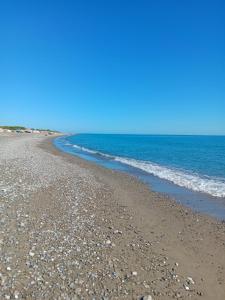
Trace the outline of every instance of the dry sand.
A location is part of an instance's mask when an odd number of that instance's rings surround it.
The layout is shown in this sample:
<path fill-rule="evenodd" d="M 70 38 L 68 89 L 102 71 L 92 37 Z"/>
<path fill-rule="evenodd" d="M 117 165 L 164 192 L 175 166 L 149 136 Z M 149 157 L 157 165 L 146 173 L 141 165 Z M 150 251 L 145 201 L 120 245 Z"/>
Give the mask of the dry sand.
<path fill-rule="evenodd" d="M 196 214 L 165 197 L 149 190 L 149 188 L 131 176 L 112 171 L 60 152 L 53 147 L 49 138 L 39 135 L 28 134 L 16 135 L 0 136 L 0 299 L 143 299 L 179 299 L 225 299 L 225 224 L 209 217 Z"/>

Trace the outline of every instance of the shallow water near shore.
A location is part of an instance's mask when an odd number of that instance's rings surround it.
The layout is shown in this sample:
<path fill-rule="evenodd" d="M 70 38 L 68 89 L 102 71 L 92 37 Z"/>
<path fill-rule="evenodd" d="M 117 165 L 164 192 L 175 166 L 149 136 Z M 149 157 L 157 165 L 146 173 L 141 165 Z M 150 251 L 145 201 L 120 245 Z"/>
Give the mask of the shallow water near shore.
<path fill-rule="evenodd" d="M 154 171 L 162 171 L 161 165 L 147 162 L 138 160 L 134 159 L 131 154 L 129 158 L 118 153 L 103 150 L 110 149 L 110 145 L 106 147 L 104 139 L 106 135 L 94 135 L 83 134 L 74 136 L 65 136 L 56 138 L 53 143 L 59 149 L 65 152 L 95 163 L 107 168 L 116 170 L 130 174 L 136 177 L 150 186 L 153 191 L 159 192 L 168 195 L 179 203 L 184 205 L 198 212 L 206 214 L 221 220 L 225 220 L 225 198 L 223 195 L 224 190 L 223 169 L 223 161 L 219 166 L 218 161 L 214 169 L 213 162 L 208 158 L 209 170 L 209 175 L 202 177 L 198 176 L 197 172 L 189 173 L 180 172 L 180 169 L 169 169 L 163 169 L 163 173 L 175 175 L 171 171 L 176 170 L 175 179 L 179 176 L 187 181 L 192 180 L 193 184 L 188 189 L 184 186 L 180 186 L 169 180 L 164 175 L 160 179 L 161 173 L 154 173 Z M 204 166 L 203 161 L 194 164 L 201 170 L 206 170 L 207 166 Z M 216 137 L 216 142 L 220 141 L 218 146 L 223 147 L 224 137 Z M 204 183 L 212 194 L 219 195 L 219 197 L 201 191 L 204 187 Z M 119 135 L 112 135 L 115 142 L 119 142 L 117 136 L 122 137 Z M 156 154 L 156 149 L 152 149 L 155 151 L 155 158 L 159 155 L 164 156 L 162 152 Z M 159 150 L 159 144 L 163 147 L 162 143 L 159 137 L 157 146 Z M 91 139 L 92 144 L 92 148 L 88 147 L 90 144 L 86 141 Z M 187 141 L 181 139 L 181 144 L 187 145 Z M 142 146 L 142 151 L 146 159 L 146 152 Z M 96 138 L 101 141 L 97 146 L 96 142 Z M 132 140 L 132 136 L 127 135 L 128 140 Z M 204 145 L 207 141 L 202 136 Z M 197 179 L 203 181 L 196 184 Z M 176 146 L 172 140 L 172 147 Z M 181 157 L 177 151 L 176 156 Z M 190 189 L 198 189 L 198 184 L 200 191 Z M 174 158 L 175 164 L 178 162 Z M 153 136 L 154 141 L 157 137 Z M 150 164 L 151 170 L 149 168 Z"/>

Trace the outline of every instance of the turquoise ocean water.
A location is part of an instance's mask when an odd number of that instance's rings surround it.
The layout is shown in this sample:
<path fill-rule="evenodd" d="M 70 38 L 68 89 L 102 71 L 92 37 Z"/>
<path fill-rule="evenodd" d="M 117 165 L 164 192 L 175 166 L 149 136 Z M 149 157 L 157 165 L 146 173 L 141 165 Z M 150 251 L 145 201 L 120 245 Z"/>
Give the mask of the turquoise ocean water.
<path fill-rule="evenodd" d="M 55 145 L 62 150 L 89 160 L 106 167 L 131 173 L 148 183 L 157 191 L 166 193 L 187 205 L 199 211 L 204 211 L 204 209 L 200 208 L 198 203 L 203 202 L 200 206 L 205 207 L 206 212 L 224 219 L 225 212 L 225 136 L 188 136 L 166 135 L 130 135 L 108 134 L 79 134 L 77 135 L 60 137 L 55 140 Z"/>

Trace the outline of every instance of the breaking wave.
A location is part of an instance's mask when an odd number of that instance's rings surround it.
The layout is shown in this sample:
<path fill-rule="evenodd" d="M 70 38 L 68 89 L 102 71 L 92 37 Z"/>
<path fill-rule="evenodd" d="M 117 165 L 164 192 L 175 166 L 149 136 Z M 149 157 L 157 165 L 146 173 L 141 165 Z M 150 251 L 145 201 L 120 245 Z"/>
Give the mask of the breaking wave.
<path fill-rule="evenodd" d="M 111 155 L 108 155 L 108 154 L 97 151 L 92 150 L 81 146 L 75 145 L 73 145 L 73 147 L 88 153 L 101 156 L 105 157 L 109 159 L 114 159 L 115 157 Z"/>
<path fill-rule="evenodd" d="M 97 151 L 92 150 L 78 145 L 73 145 L 73 147 L 85 152 L 89 153 L 93 155 L 103 156 L 104 157 L 133 167 L 144 171 L 148 173 L 163 179 L 170 181 L 179 186 L 184 187 L 190 189 L 194 191 L 206 193 L 216 197 L 225 197 L 225 181 L 219 179 L 206 176 L 201 176 L 197 174 L 193 174 L 179 169 L 170 168 L 163 166 L 147 161 L 143 161 L 124 157 L 114 156 Z"/>

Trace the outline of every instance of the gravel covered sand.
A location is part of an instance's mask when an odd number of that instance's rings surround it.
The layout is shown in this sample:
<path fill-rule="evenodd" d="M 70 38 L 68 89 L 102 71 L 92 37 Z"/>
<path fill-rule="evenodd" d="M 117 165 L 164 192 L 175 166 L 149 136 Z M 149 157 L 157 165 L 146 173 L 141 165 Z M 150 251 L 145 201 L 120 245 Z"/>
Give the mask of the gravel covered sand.
<path fill-rule="evenodd" d="M 58 151 L 53 147 L 49 138 L 41 135 L 27 134 L 16 135 L 0 136 L 0 299 L 142 299 L 147 300 L 154 299 L 225 299 L 225 224 L 208 217 L 196 214 L 161 195 L 152 192 L 143 184 L 131 176 L 108 170 Z"/>

